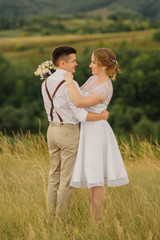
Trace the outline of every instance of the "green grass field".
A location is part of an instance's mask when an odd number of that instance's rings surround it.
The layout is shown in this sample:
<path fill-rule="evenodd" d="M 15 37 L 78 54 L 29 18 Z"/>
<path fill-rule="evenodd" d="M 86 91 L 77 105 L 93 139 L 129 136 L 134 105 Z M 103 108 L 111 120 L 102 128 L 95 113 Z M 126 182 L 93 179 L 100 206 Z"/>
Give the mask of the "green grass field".
<path fill-rule="evenodd" d="M 104 213 L 105 218 L 103 222 L 98 224 L 91 219 L 89 209 L 89 193 L 88 189 L 75 189 L 69 214 L 64 216 L 63 220 L 61 219 L 54 221 L 48 218 L 46 212 L 46 200 L 49 166 L 49 159 L 46 141 L 42 135 L 31 135 L 28 131 L 27 135 L 17 134 L 12 138 L 6 136 L 1 133 L 0 140 L 0 240 L 91 240 L 160 240 L 160 196 L 159 192 L 160 188 L 159 181 L 160 183 L 160 147 L 156 142 L 153 146 L 149 141 L 133 141 L 131 137 L 130 143 L 121 140 L 120 147 L 121 151 L 129 177 L 130 182 L 127 186 L 112 188 L 107 188 L 106 199 Z"/>

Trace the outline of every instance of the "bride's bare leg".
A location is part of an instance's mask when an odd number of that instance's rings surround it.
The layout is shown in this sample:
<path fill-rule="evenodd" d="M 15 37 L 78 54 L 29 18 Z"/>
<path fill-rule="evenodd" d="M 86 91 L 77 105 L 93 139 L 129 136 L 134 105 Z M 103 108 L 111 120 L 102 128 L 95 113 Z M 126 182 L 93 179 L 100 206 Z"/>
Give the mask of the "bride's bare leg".
<path fill-rule="evenodd" d="M 91 212 L 94 218 L 97 219 L 101 218 L 102 216 L 103 208 L 106 195 L 106 188 L 105 186 L 103 187 L 94 187 L 90 189 L 91 197 Z"/>

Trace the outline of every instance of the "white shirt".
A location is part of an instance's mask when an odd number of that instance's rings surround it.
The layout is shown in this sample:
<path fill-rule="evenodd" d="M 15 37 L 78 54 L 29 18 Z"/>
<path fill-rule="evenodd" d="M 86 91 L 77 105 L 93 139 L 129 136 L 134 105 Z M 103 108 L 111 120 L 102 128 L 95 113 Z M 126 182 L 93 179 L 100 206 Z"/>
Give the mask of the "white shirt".
<path fill-rule="evenodd" d="M 54 108 L 53 113 L 53 122 L 60 122 L 59 117 L 58 118 L 56 111 L 60 115 L 63 120 L 63 124 L 64 123 L 76 124 L 80 122 L 86 121 L 86 119 L 88 112 L 83 108 L 76 107 L 72 102 L 69 96 L 68 89 L 66 83 L 63 83 L 57 91 L 53 99 Z M 57 69 L 52 75 L 48 77 L 47 82 L 47 87 L 50 94 L 52 96 L 56 88 L 61 81 L 64 80 L 64 75 L 66 71 L 61 69 Z M 51 122 L 50 111 L 51 107 L 51 103 L 46 91 L 45 86 L 45 82 L 43 82 L 42 85 L 42 94 L 45 108 L 48 118 L 49 122 Z M 80 92 L 80 89 L 76 81 L 74 81 L 75 85 Z"/>

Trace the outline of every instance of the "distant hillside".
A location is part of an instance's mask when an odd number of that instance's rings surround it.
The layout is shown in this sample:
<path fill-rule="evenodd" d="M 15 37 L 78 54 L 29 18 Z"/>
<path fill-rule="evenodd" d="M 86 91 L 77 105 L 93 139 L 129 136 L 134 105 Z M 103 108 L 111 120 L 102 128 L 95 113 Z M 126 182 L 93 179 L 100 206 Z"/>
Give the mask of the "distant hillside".
<path fill-rule="evenodd" d="M 101 0 L 44 0 L 13 0 L 15 1 L 7 0 L 0 0 L 0 17 L 30 17 L 35 15 L 54 14 L 52 15 L 65 14 L 76 14 L 87 13 L 95 10 L 106 9 L 106 13 L 108 11 L 131 11 L 136 12 L 147 18 L 149 18 L 160 21 L 160 1 L 158 0 Z"/>

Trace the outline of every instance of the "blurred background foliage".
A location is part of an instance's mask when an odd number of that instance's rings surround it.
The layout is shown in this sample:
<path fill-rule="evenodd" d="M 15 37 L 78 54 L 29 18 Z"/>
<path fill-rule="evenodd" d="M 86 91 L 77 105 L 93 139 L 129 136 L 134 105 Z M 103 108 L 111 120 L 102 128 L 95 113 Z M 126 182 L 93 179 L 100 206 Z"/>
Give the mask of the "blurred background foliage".
<path fill-rule="evenodd" d="M 159 22 L 154 19 L 147 18 L 134 12 L 114 12 L 107 15 L 99 13 L 94 14 L 62 15 L 56 15 L 54 16 L 50 14 L 39 16 L 34 16 L 27 18 L 18 18 L 15 16 L 11 17 L 5 16 L 0 16 L 0 30 L 4 30 L 19 29 L 19 32 L 17 32 L 17 36 L 29 36 L 40 35 L 45 36 L 55 34 L 86 34 L 99 33 L 122 32 L 128 32 L 132 31 L 145 30 L 159 27 Z"/>
<path fill-rule="evenodd" d="M 60 1 L 52 0 L 15 0 L 14 2 L 9 0 L 0 0 L 0 30 L 19 29 L 19 36 L 27 36 L 39 34 L 43 35 L 62 34 L 83 34 L 115 32 L 129 31 L 144 30 L 159 27 L 160 19 L 160 5 L 159 0 L 113 0 L 115 1 L 107 0 L 80 0 L 58 0 Z"/>
<path fill-rule="evenodd" d="M 159 0 L 119 0 L 90 0 L 84 1 L 86 0 L 58 0 L 60 1 L 54 0 L 16 0 L 12 1 L 8 0 L 0 0 L 0 16 L 13 17 L 15 16 L 19 18 L 28 18 L 37 15 L 43 15 L 50 14 L 54 15 L 67 14 L 76 14 L 92 13 L 92 15 L 95 13 L 99 13 L 100 16 L 109 12 L 113 12 L 119 10 L 123 12 L 129 11 L 130 12 L 134 12 L 140 14 L 140 15 L 150 19 L 160 20 L 160 14 L 159 16 L 160 7 Z"/>
<path fill-rule="evenodd" d="M 115 49 L 112 48 L 115 52 L 121 68 L 121 72 L 113 83 L 114 89 L 114 94 L 108 109 L 110 113 L 109 121 L 117 135 L 129 137 L 131 135 L 140 135 L 142 138 L 151 136 L 160 140 L 160 122 L 159 118 L 160 114 L 160 96 L 159 92 L 160 86 L 160 50 L 154 50 L 142 51 L 140 48 L 132 49 L 127 46 L 124 41 L 119 44 Z M 6 131 L 9 135 L 12 131 L 16 131 L 21 128 L 24 132 L 29 129 L 36 134 L 41 127 L 42 132 L 45 134 L 48 125 L 48 121 L 44 109 L 41 93 L 41 81 L 34 76 L 35 69 L 33 67 L 27 59 L 13 62 L 0 53 L 0 74 L 1 78 L 0 99 L 0 126 L 1 130 Z M 89 66 L 91 54 L 93 49 L 89 46 L 85 46 L 78 58 L 78 64 L 75 75 L 75 78 L 78 82 L 81 86 L 91 74 Z M 100 48 L 100 45 L 95 46 Z"/>
<path fill-rule="evenodd" d="M 121 73 L 113 83 L 114 89 L 114 94 L 108 109 L 110 113 L 109 122 L 117 135 L 129 138 L 131 134 L 135 136 L 139 134 L 142 139 L 146 137 L 160 140 L 160 68 L 160 5 L 158 0 L 117 0 L 113 1 L 109 0 L 90 0 L 86 1 L 70 0 L 48 0 L 44 1 L 40 0 L 16 0 L 13 2 L 9 0 L 0 0 L 0 74 L 1 78 L 0 83 L 0 131 L 11 134 L 21 129 L 24 132 L 30 129 L 34 134 L 41 130 L 45 135 L 48 124 L 48 122 L 44 108 L 41 93 L 41 81 L 34 76 L 34 72 L 39 64 L 50 57 L 53 50 L 56 46 L 64 44 L 74 46 L 78 51 L 77 57 L 78 65 L 76 69 L 75 78 L 81 86 L 87 79 L 91 73 L 89 65 L 92 52 L 95 48 L 102 47 L 109 47 L 115 51 L 121 69 Z"/>

